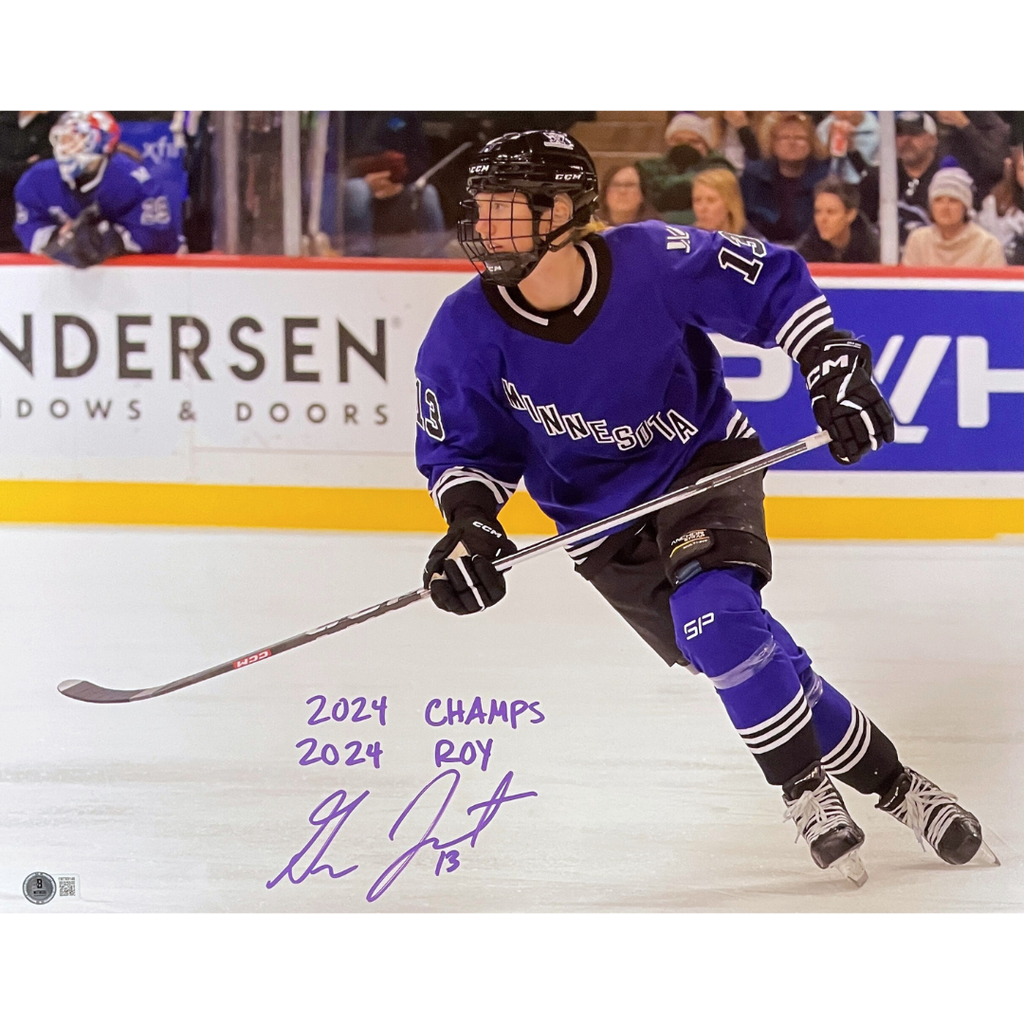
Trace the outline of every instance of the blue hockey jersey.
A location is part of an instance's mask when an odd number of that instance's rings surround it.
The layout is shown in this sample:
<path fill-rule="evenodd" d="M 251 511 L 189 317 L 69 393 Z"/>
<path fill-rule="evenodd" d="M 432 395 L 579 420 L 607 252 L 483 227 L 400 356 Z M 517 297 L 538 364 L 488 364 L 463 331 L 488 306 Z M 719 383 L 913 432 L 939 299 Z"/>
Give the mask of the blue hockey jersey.
<path fill-rule="evenodd" d="M 16 214 L 14 229 L 26 251 L 40 253 L 60 225 L 78 217 L 86 207 L 97 202 L 103 217 L 119 232 L 128 253 L 176 253 L 181 243 L 181 203 L 167 183 L 154 179 L 146 168 L 123 153 L 114 152 L 99 174 L 79 190 L 72 190 L 61 177 L 56 160 L 39 161 L 23 174 L 15 188 Z"/>
<path fill-rule="evenodd" d="M 444 300 L 421 346 L 416 365 L 418 399 L 417 462 L 437 503 L 450 489 L 474 480 L 489 487 L 501 507 L 522 478 L 529 492 L 563 533 L 662 494 L 703 444 L 730 438 L 756 436 L 725 386 L 722 361 L 707 332 L 762 347 L 780 346 L 794 359 L 806 343 L 834 326 L 829 306 L 797 252 L 736 235 L 646 221 L 587 236 L 579 245 L 587 263 L 583 287 L 574 305 L 552 313 L 533 310 L 518 290 L 472 281 Z"/>

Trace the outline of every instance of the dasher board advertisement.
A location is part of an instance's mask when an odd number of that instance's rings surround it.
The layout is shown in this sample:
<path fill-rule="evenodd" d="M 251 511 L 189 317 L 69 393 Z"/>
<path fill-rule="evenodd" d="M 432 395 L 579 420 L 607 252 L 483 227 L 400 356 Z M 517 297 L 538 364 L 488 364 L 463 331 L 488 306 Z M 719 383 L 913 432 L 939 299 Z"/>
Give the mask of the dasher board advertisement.
<path fill-rule="evenodd" d="M 444 297 L 471 278 L 457 263 L 442 261 L 440 270 L 372 269 L 373 261 L 325 261 L 326 269 L 302 272 L 283 260 L 241 260 L 232 268 L 154 259 L 146 266 L 91 268 L 88 273 L 34 263 L 0 265 L 0 478 L 171 481 L 264 485 L 417 487 L 421 481 L 411 462 L 417 407 L 413 368 L 417 347 Z M 840 323 L 872 346 L 876 379 L 898 419 L 896 442 L 853 473 L 981 473 L 1020 474 L 1024 467 L 1024 278 L 994 274 L 957 278 L 941 275 L 841 276 L 832 268 L 819 268 L 818 278 Z M 716 335 L 731 390 L 769 448 L 788 441 L 794 423 L 813 430 L 804 381 L 783 351 L 742 345 Z M 830 494 L 840 476 L 826 452 L 816 452 L 786 466 L 786 473 L 813 471 Z"/>

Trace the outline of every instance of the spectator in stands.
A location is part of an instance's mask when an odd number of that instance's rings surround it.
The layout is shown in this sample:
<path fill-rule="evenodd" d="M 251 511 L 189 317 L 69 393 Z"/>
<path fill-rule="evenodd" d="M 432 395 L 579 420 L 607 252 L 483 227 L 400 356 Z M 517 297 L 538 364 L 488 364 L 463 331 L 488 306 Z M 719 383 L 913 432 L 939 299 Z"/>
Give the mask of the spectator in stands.
<path fill-rule="evenodd" d="M 819 123 L 816 132 L 820 142 L 828 149 L 830 160 L 830 173 L 850 183 L 859 185 L 871 168 L 878 166 L 878 156 L 880 128 L 877 116 L 871 111 L 833 111 Z"/>
<path fill-rule="evenodd" d="M 929 184 L 944 158 L 951 157 L 970 175 L 982 195 L 987 194 L 1003 175 L 1003 162 L 1008 153 L 1009 126 L 993 112 L 978 112 L 940 111 L 933 117 L 927 112 L 903 111 L 896 115 L 896 141 L 898 160 L 898 183 L 900 202 L 927 211 L 929 204 L 927 197 Z"/>
<path fill-rule="evenodd" d="M 733 172 L 724 168 L 713 168 L 696 175 L 693 185 L 694 226 L 709 231 L 724 231 L 761 239 L 761 235 L 747 223 L 746 216 L 738 180 Z"/>
<path fill-rule="evenodd" d="M 859 188 L 831 174 L 816 185 L 813 223 L 797 245 L 797 250 L 808 262 L 875 263 L 879 262 L 879 242 L 872 228 L 859 208 Z"/>
<path fill-rule="evenodd" d="M 14 192 L 17 181 L 30 166 L 39 160 L 52 157 L 52 148 L 49 142 L 49 132 L 59 116 L 59 112 L 35 111 L 0 111 L 0 252 L 21 252 L 22 246 L 13 229 L 15 214 Z"/>
<path fill-rule="evenodd" d="M 611 226 L 648 220 L 657 220 L 662 219 L 660 214 L 644 195 L 641 189 L 639 172 L 634 164 L 619 163 L 611 165 L 602 173 L 602 183 L 599 194 L 598 218 L 607 225 Z"/>
<path fill-rule="evenodd" d="M 1005 157 L 1009 155 L 1009 142 L 1010 126 L 995 113 L 988 111 L 936 111 L 935 118 L 938 123 L 938 158 L 940 162 L 946 157 L 951 157 L 971 175 L 977 190 L 979 202 L 1002 178 Z"/>
<path fill-rule="evenodd" d="M 929 206 L 932 224 L 911 231 L 903 256 L 903 264 L 910 266 L 998 267 L 1006 264 L 1002 246 L 994 236 L 980 227 L 972 220 L 974 200 L 974 183 L 965 169 L 955 165 L 946 165 L 934 172 L 929 187 Z"/>
<path fill-rule="evenodd" d="M 1006 159 L 1004 177 L 983 200 L 980 212 L 977 217 L 977 224 L 994 235 L 1003 247 L 1007 263 L 1011 265 L 1024 265 L 1024 146 L 1019 144 L 1014 146 L 1010 157 Z"/>
<path fill-rule="evenodd" d="M 711 149 L 712 125 L 708 120 L 691 112 L 681 112 L 672 117 L 665 131 L 666 142 L 670 148 L 664 157 L 642 160 L 637 163 L 643 192 L 667 222 L 681 224 L 693 224 L 692 195 L 692 183 L 696 175 L 713 167 L 723 167 L 731 170 L 731 164 L 723 155 Z"/>
<path fill-rule="evenodd" d="M 769 241 L 791 245 L 809 228 L 813 215 L 813 190 L 816 183 L 827 175 L 829 166 L 811 120 L 806 114 L 798 112 L 775 112 L 766 119 L 762 127 L 764 138 L 762 149 L 772 154 L 769 158 L 748 163 L 740 180 L 748 219 Z"/>
<path fill-rule="evenodd" d="M 738 172 L 742 171 L 748 161 L 760 160 L 762 156 L 751 115 L 744 111 L 715 111 L 709 117 L 712 129 L 711 147 L 720 152 Z"/>
<path fill-rule="evenodd" d="M 423 254 L 444 241 L 444 217 L 436 188 L 428 182 L 418 189 L 414 183 L 428 169 L 429 153 L 419 116 L 411 112 L 348 112 L 345 119 L 346 155 L 349 159 L 348 175 L 344 190 L 345 252 L 350 255 L 377 255 L 381 236 L 424 235 Z"/>
<path fill-rule="evenodd" d="M 41 160 L 31 166 L 17 183 L 15 230 L 25 249 L 83 269 L 124 253 L 175 253 L 182 244 L 180 197 L 170 196 L 139 162 L 118 149 L 120 133 L 117 122 L 105 111 L 73 111 L 62 114 L 49 133 L 55 159 Z"/>
<path fill-rule="evenodd" d="M 898 194 L 900 203 L 906 206 L 917 207 L 927 215 L 928 203 L 927 199 L 928 187 L 932 178 L 938 169 L 937 151 L 938 147 L 938 130 L 935 120 L 926 112 L 903 111 L 897 114 L 895 123 L 898 164 Z M 928 222 L 926 215 L 923 223 Z"/>
<path fill-rule="evenodd" d="M 911 231 L 930 224 L 927 196 L 929 183 L 937 170 L 938 129 L 934 119 L 926 112 L 903 111 L 897 114 L 895 120 L 897 160 L 897 201 L 900 244 L 904 244 Z M 862 182 L 862 198 L 878 206 L 878 174 Z"/>

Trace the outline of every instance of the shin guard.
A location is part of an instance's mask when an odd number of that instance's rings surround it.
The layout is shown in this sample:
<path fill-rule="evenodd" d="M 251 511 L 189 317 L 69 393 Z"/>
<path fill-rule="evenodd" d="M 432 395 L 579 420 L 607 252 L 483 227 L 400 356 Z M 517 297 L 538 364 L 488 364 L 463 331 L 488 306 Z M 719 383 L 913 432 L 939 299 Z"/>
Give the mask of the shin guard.
<path fill-rule="evenodd" d="M 759 764 L 768 782 L 777 786 L 797 775 L 822 756 L 813 726 L 811 710 L 790 657 L 775 638 L 748 569 L 723 569 L 704 572 L 682 584 L 673 594 L 670 602 L 678 646 L 688 660 L 713 682 L 734 726 Z"/>

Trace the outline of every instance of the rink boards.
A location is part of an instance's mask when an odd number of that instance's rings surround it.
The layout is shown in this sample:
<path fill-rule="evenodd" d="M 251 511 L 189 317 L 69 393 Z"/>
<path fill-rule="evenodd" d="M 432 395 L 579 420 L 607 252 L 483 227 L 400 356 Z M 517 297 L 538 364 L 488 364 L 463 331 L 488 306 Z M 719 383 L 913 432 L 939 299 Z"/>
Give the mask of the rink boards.
<path fill-rule="evenodd" d="M 465 263 L 451 261 L 313 260 L 195 256 L 131 258 L 81 272 L 29 257 L 2 257 L 0 270 L 0 520 L 15 522 L 205 525 L 373 530 L 435 530 L 439 522 L 412 461 L 416 406 L 413 366 L 417 347 L 443 297 L 472 277 Z M 810 453 L 769 474 L 766 484 L 771 533 L 778 538 L 969 538 L 1024 533 L 1024 278 L 1020 271 L 913 271 L 875 267 L 814 267 L 840 324 L 872 345 L 876 377 L 898 421 L 896 442 L 852 469 L 838 470 L 825 451 Z M 815 429 L 802 379 L 783 352 L 755 349 L 716 336 L 732 391 L 770 449 Z M 522 492 L 505 515 L 514 532 L 548 532 L 552 525 Z"/>

